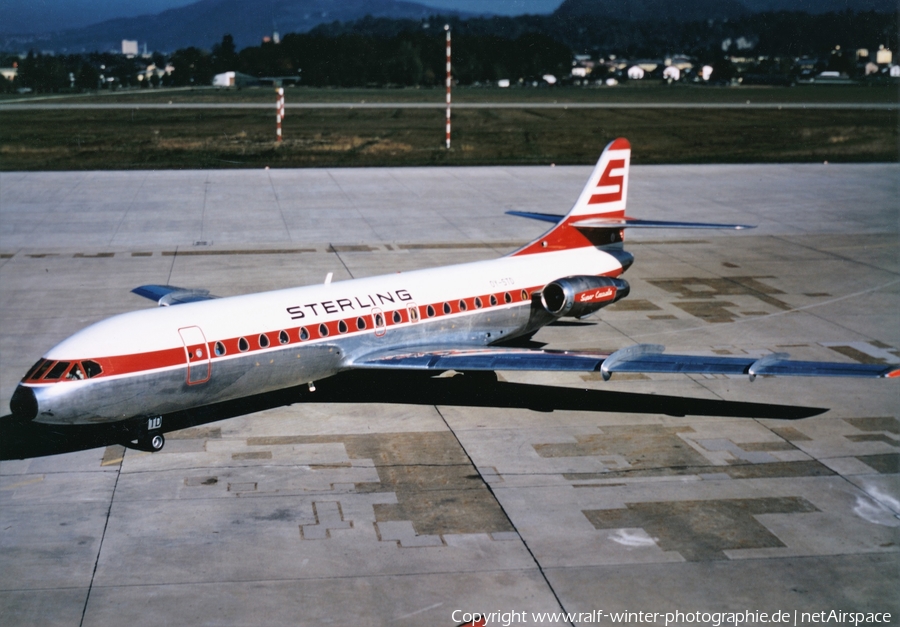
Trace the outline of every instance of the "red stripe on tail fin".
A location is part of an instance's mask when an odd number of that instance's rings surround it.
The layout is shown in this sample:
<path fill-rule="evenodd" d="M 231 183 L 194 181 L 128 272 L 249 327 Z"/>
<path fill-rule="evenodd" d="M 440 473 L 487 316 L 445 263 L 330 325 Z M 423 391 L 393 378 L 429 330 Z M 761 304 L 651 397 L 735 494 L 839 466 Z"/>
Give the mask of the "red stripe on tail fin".
<path fill-rule="evenodd" d="M 543 236 L 511 254 L 522 255 L 615 243 L 622 240 L 623 231 L 617 227 L 607 229 L 593 229 L 588 232 L 584 232 L 573 226 L 573 222 L 582 221 L 588 218 L 607 218 L 624 217 L 627 198 L 628 178 L 631 150 L 630 142 L 623 138 L 618 138 L 609 144 L 602 153 L 588 181 L 575 204 L 561 221 Z"/>

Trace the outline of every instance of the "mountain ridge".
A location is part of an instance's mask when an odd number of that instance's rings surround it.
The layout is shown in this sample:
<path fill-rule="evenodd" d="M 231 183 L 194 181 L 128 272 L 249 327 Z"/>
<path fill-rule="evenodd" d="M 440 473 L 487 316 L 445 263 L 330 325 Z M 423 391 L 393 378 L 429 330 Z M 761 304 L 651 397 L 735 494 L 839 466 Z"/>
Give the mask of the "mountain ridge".
<path fill-rule="evenodd" d="M 393 19 L 425 19 L 438 14 L 461 16 L 468 15 L 460 12 L 444 11 L 406 0 L 343 0 L 339 3 L 323 0 L 257 0 L 250 4 L 244 0 L 200 0 L 190 5 L 169 9 L 157 14 L 107 20 L 77 29 L 32 35 L 6 34 L 0 41 L 0 45 L 13 43 L 30 44 L 34 48 L 49 48 L 68 53 L 119 50 L 123 39 L 138 40 L 141 45 L 146 42 L 148 50 L 170 51 L 191 46 L 209 48 L 227 33 L 231 34 L 238 48 L 259 44 L 263 37 L 273 33 L 306 32 L 320 24 L 336 21 L 352 21 L 368 16 Z"/>
<path fill-rule="evenodd" d="M 256 45 L 276 31 L 283 35 L 289 33 L 304 33 L 324 24 L 355 22 L 367 16 L 392 20 L 423 21 L 439 15 L 461 19 L 472 18 L 474 14 L 437 9 L 408 0 L 342 0 L 339 4 L 329 0 L 259 0 L 249 3 L 245 0 L 200 0 L 192 4 L 163 11 L 157 14 L 107 20 L 89 26 L 43 34 L 0 34 L 0 50 L 52 50 L 63 53 L 76 53 L 120 50 L 122 39 L 136 40 L 150 50 L 168 52 L 187 47 L 210 48 L 226 34 L 231 34 L 238 49 Z M 733 20 L 764 12 L 798 10 L 812 14 L 846 10 L 892 12 L 893 0 L 564 0 L 554 13 L 544 16 L 522 16 L 531 19 L 551 19 L 574 22 L 581 18 L 604 19 L 673 28 L 677 23 L 712 19 L 723 21 Z"/>

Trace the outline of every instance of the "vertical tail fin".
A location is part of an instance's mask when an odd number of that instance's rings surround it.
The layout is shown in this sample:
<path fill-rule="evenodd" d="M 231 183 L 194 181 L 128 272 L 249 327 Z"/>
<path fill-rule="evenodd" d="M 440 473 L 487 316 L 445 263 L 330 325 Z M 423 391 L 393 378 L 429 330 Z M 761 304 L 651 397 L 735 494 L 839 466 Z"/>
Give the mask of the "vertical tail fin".
<path fill-rule="evenodd" d="M 618 138 L 606 146 L 578 199 L 567 215 L 548 232 L 541 237 L 511 254 L 520 255 L 608 244 L 621 242 L 623 231 L 618 227 L 606 229 L 595 229 L 585 232 L 574 227 L 571 223 L 592 217 L 615 218 L 625 217 L 631 149 L 630 143 L 625 138 Z"/>
<path fill-rule="evenodd" d="M 603 151 L 587 183 L 577 201 L 567 216 L 588 216 L 623 217 L 626 206 L 631 148 L 629 141 L 623 138 L 619 138 L 610 143 Z"/>

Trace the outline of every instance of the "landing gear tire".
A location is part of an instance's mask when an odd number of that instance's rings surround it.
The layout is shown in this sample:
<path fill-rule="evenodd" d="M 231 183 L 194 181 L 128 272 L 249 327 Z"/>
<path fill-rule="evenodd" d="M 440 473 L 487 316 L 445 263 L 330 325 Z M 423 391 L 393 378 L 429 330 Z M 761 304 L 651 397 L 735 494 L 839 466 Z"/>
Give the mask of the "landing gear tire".
<path fill-rule="evenodd" d="M 150 447 L 153 452 L 161 451 L 165 444 L 165 440 L 164 435 L 160 434 L 156 434 L 151 436 L 149 441 Z"/>
<path fill-rule="evenodd" d="M 157 452 L 163 449 L 165 442 L 164 434 L 158 433 L 156 434 L 149 434 L 139 442 L 143 448 L 151 452 Z"/>

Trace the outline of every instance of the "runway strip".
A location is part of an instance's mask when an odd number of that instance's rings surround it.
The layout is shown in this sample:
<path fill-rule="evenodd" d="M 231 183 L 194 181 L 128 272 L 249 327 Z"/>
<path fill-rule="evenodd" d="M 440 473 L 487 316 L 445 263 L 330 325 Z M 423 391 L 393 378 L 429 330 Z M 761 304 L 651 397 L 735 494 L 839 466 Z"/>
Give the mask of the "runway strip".
<path fill-rule="evenodd" d="M 900 110 L 900 103 L 754 103 L 750 101 L 744 103 L 636 103 L 614 102 L 504 102 L 454 103 L 453 108 L 458 109 L 698 109 L 795 110 Z M 62 103 L 28 103 L 0 104 L 0 111 L 81 110 L 104 110 L 245 109 L 275 109 L 274 101 L 270 103 Z M 442 102 L 300 102 L 285 104 L 288 109 L 444 109 L 447 105 Z"/>

